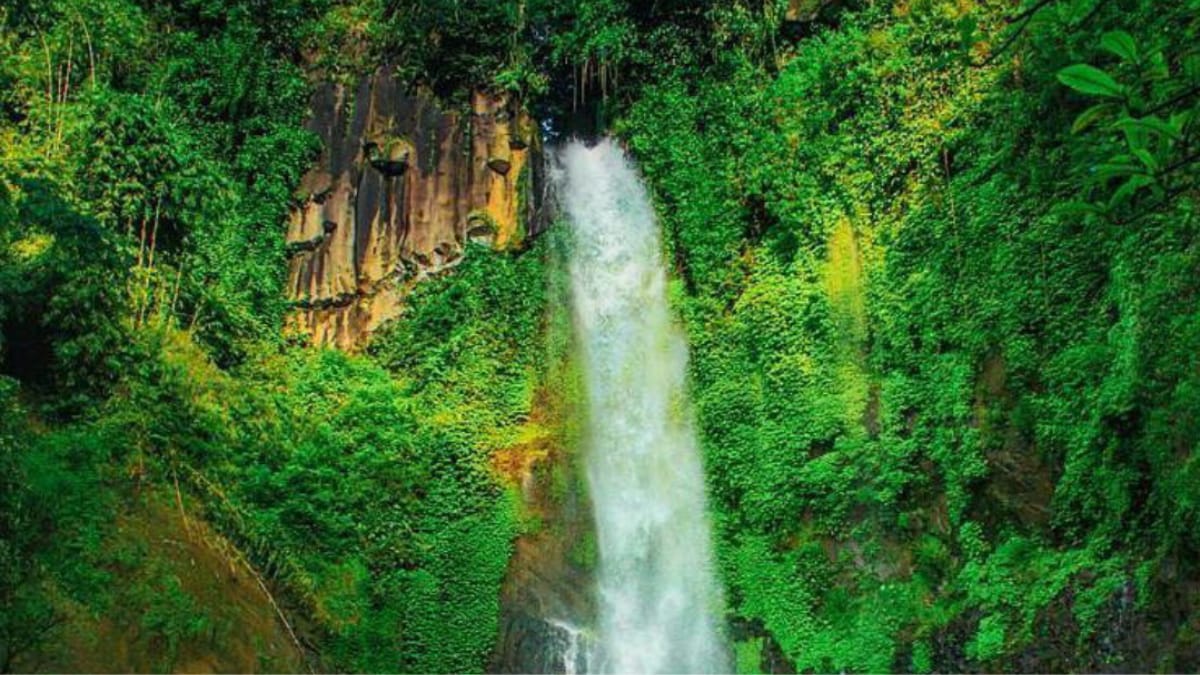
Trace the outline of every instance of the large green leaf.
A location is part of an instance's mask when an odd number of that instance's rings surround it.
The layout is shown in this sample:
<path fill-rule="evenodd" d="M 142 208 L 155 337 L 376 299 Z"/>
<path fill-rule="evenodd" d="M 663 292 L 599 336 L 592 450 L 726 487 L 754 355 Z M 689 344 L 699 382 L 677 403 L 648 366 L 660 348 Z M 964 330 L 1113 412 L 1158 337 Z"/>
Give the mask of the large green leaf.
<path fill-rule="evenodd" d="M 1079 115 L 1073 123 L 1071 131 L 1074 134 L 1078 134 L 1084 131 L 1096 122 L 1100 118 L 1119 109 L 1116 103 L 1100 103 L 1089 108 Z"/>
<path fill-rule="evenodd" d="M 1051 209 L 1052 214 L 1065 217 L 1095 215 L 1099 214 L 1103 211 L 1099 206 L 1083 201 L 1075 200 L 1056 204 Z"/>
<path fill-rule="evenodd" d="M 1113 98 L 1125 98 L 1125 89 L 1104 71 L 1086 64 L 1076 64 L 1062 69 L 1057 76 L 1059 81 L 1072 89 L 1085 94 L 1103 96 Z"/>
<path fill-rule="evenodd" d="M 1126 181 L 1115 191 L 1110 199 L 1108 206 L 1110 210 L 1132 200 L 1136 193 L 1143 188 L 1153 185 L 1153 179 L 1144 175 L 1133 175 Z"/>
<path fill-rule="evenodd" d="M 1137 61 L 1137 47 L 1133 37 L 1127 32 L 1119 30 L 1106 33 L 1101 39 L 1100 47 L 1127 62 L 1133 63 Z"/>
<path fill-rule="evenodd" d="M 1132 152 L 1139 150 L 1146 149 L 1150 146 L 1151 134 L 1146 128 L 1138 125 L 1126 125 L 1119 127 L 1124 134 L 1128 148 Z"/>
<path fill-rule="evenodd" d="M 1123 118 L 1114 122 L 1114 126 L 1124 131 L 1133 128 L 1139 129 L 1143 131 L 1160 135 L 1175 141 L 1182 140 L 1181 129 L 1157 116 L 1152 115 L 1141 118 Z"/>
<path fill-rule="evenodd" d="M 1132 152 L 1135 158 L 1139 160 L 1151 173 L 1157 172 L 1161 168 L 1161 164 L 1153 154 L 1147 150 L 1143 149 L 1139 149 Z"/>
<path fill-rule="evenodd" d="M 1141 163 L 1136 163 L 1130 160 L 1136 159 L 1131 156 L 1121 156 L 1108 162 L 1097 164 L 1093 169 L 1092 174 L 1094 179 L 1098 181 L 1103 182 L 1115 177 L 1122 177 L 1146 173 Z M 1124 158 L 1129 157 L 1129 161 Z"/>

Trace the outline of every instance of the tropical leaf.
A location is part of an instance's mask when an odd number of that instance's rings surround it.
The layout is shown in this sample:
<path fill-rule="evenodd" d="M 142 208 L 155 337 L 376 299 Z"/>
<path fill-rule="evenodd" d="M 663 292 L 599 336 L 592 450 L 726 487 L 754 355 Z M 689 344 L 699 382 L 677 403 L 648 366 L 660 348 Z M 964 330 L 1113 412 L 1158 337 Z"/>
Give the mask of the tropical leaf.
<path fill-rule="evenodd" d="M 1142 118 L 1123 118 L 1114 122 L 1114 126 L 1124 131 L 1128 129 L 1137 129 L 1145 132 L 1157 134 L 1175 141 L 1182 140 L 1181 127 L 1176 126 L 1154 115 Z"/>
<path fill-rule="evenodd" d="M 1152 80 L 1161 80 L 1170 77 L 1170 70 L 1165 56 L 1161 50 L 1150 55 L 1147 66 L 1147 77 Z"/>
<path fill-rule="evenodd" d="M 1110 162 L 1098 164 L 1093 170 L 1094 176 L 1097 180 L 1103 182 L 1115 177 L 1121 177 L 1134 175 L 1144 173 L 1144 168 L 1140 163 L 1122 162 Z"/>
<path fill-rule="evenodd" d="M 1120 205 L 1129 201 L 1135 196 L 1138 190 L 1153 184 L 1153 179 L 1148 176 L 1142 175 L 1133 175 L 1115 191 L 1110 199 L 1108 206 L 1110 210 L 1115 208 Z"/>
<path fill-rule="evenodd" d="M 1161 167 L 1160 163 L 1149 150 L 1141 149 L 1134 150 L 1132 154 L 1151 172 L 1157 172 Z"/>
<path fill-rule="evenodd" d="M 1134 38 L 1127 32 L 1118 30 L 1106 33 L 1102 37 L 1100 43 L 1101 48 L 1117 56 L 1126 62 L 1133 63 L 1137 62 L 1137 47 Z"/>
<path fill-rule="evenodd" d="M 1128 124 L 1119 127 L 1125 136 L 1127 144 L 1131 152 L 1149 147 L 1151 134 L 1149 130 L 1142 126 L 1134 124 Z"/>
<path fill-rule="evenodd" d="M 1118 83 L 1107 73 L 1093 66 L 1085 64 L 1076 64 L 1062 69 L 1057 75 L 1060 82 L 1074 90 L 1085 94 L 1117 98 L 1125 98 L 1125 88 Z"/>
<path fill-rule="evenodd" d="M 1089 108 L 1079 115 L 1074 122 L 1071 129 L 1072 134 L 1078 134 L 1084 131 L 1101 118 L 1106 115 L 1117 110 L 1118 106 L 1114 103 L 1100 103 Z"/>
<path fill-rule="evenodd" d="M 1186 128 L 1194 115 L 1192 110 L 1185 110 L 1171 115 L 1169 122 L 1169 125 L 1182 133 Z"/>

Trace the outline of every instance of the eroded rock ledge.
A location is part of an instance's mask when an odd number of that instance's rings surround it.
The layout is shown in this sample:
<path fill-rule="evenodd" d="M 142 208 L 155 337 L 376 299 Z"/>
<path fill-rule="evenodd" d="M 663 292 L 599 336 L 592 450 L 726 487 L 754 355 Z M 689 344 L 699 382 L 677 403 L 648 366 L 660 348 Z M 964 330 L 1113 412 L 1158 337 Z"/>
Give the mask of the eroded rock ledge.
<path fill-rule="evenodd" d="M 290 217 L 287 238 L 289 261 L 289 294 L 296 307 L 289 326 L 309 336 L 313 343 L 351 349 L 361 345 L 376 327 L 399 314 L 404 296 L 416 281 L 447 270 L 461 260 L 466 242 L 473 240 L 499 250 L 519 247 L 539 229 L 536 213 L 541 178 L 540 147 L 533 119 L 513 100 L 480 92 L 473 95 L 469 112 L 443 108 L 430 94 L 407 92 L 385 66 L 352 88 L 331 82 L 319 85 L 313 95 L 307 127 L 321 138 L 322 155 L 302 179 Z"/>

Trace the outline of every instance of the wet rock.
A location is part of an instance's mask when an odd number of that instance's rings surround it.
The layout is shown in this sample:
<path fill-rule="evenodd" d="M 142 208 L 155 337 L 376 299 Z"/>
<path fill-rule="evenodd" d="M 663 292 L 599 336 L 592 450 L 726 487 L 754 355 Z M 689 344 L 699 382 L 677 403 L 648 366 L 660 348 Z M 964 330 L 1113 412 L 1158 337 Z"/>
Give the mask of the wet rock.
<path fill-rule="evenodd" d="M 489 159 L 487 164 L 490 169 L 501 175 L 507 175 L 512 167 L 511 163 L 508 159 L 494 157 Z"/>
<path fill-rule="evenodd" d="M 386 176 L 393 177 L 402 175 L 408 167 L 410 158 L 414 153 L 411 143 L 402 138 L 394 137 L 366 142 L 364 151 L 372 167 Z"/>
<path fill-rule="evenodd" d="M 286 245 L 285 253 L 289 258 L 306 252 L 310 252 L 316 249 L 324 241 L 325 235 L 320 235 L 309 239 L 291 242 Z"/>
<path fill-rule="evenodd" d="M 485 213 L 477 210 L 473 212 L 468 216 L 466 238 L 472 242 L 492 246 L 494 242 L 497 232 L 497 227 Z"/>
<path fill-rule="evenodd" d="M 589 672 L 587 659 L 589 647 L 581 630 L 564 623 L 528 615 L 508 616 L 502 634 L 502 642 L 497 648 L 503 659 L 493 662 L 491 672 L 506 673 L 538 673 Z"/>
<path fill-rule="evenodd" d="M 469 240 L 475 243 L 490 246 L 493 244 L 495 237 L 495 228 L 489 224 L 486 223 L 474 226 L 467 233 Z"/>
<path fill-rule="evenodd" d="M 521 491 L 525 506 L 544 526 L 518 537 L 501 592 L 501 612 L 497 642 L 488 667 L 491 672 L 529 673 L 568 672 L 567 660 L 572 659 L 573 672 L 588 672 L 583 661 L 590 652 L 586 630 L 577 627 L 594 624 L 593 561 L 577 552 L 590 546 L 593 519 L 573 453 L 565 451 L 560 440 L 544 435 L 494 454 L 492 468 Z M 544 414 L 557 415 L 543 410 L 534 413 L 535 419 Z"/>

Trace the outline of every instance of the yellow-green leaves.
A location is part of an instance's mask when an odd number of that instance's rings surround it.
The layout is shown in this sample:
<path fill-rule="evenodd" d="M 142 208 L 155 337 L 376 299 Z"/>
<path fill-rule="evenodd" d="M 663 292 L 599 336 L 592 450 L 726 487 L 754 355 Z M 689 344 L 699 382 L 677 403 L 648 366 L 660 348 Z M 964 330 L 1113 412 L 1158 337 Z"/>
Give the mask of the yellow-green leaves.
<path fill-rule="evenodd" d="M 1075 91 L 1085 94 L 1121 99 L 1125 97 L 1125 88 L 1104 71 L 1096 67 L 1085 64 L 1076 64 L 1062 69 L 1057 75 L 1058 80 Z"/>

